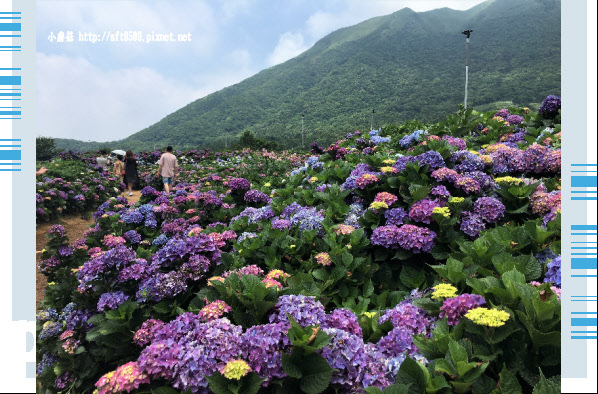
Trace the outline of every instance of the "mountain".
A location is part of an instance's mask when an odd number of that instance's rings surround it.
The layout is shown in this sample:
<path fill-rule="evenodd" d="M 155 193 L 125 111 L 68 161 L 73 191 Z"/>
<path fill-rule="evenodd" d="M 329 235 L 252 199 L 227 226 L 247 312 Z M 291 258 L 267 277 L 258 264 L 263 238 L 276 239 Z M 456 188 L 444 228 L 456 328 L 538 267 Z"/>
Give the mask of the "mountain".
<path fill-rule="evenodd" d="M 155 124 L 120 141 L 102 144 L 139 150 L 160 146 L 223 148 L 227 140 L 230 144 L 247 128 L 259 137 L 275 141 L 285 147 L 301 147 L 301 118 L 304 114 L 306 146 L 315 140 L 324 145 L 340 138 L 348 131 L 369 130 L 374 109 L 374 126 L 390 123 L 398 123 L 416 118 L 423 121 L 437 121 L 457 109 L 463 101 L 465 74 L 465 36 L 460 32 L 471 29 L 468 105 L 475 108 L 491 107 L 491 103 L 507 100 L 518 105 L 534 105 L 550 94 L 560 95 L 560 0 L 490 0 L 463 12 L 445 8 L 419 13 L 406 9 L 335 31 L 318 41 L 312 48 L 282 64 L 267 69 L 239 83 L 197 100 L 169 115 Z M 62 148 L 76 145 L 66 140 L 57 140 L 57 147 Z"/>

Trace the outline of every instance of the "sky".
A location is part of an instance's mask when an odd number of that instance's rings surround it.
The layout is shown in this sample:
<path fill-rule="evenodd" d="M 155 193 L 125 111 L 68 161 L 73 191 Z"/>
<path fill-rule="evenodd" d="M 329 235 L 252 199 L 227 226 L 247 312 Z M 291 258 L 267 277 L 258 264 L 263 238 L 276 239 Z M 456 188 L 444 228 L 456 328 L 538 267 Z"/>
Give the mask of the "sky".
<path fill-rule="evenodd" d="M 109 141 L 122 139 L 155 123 L 176 110 L 202 97 L 237 83 L 267 68 L 283 63 L 308 49 L 316 42 L 334 30 L 353 25 L 376 16 L 387 15 L 406 7 L 418 12 L 444 7 L 462 10 L 471 8 L 485 0 L 165 0 L 37 0 L 36 67 L 38 135 L 87 141 Z M 125 31 L 138 41 L 123 41 L 122 36 Z"/>

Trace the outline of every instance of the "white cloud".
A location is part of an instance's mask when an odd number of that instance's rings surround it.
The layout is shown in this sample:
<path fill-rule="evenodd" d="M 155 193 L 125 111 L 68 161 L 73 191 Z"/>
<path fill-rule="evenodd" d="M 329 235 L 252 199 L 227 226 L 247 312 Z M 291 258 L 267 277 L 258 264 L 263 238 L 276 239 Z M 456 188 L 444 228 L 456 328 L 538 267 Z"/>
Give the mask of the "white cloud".
<path fill-rule="evenodd" d="M 298 55 L 309 48 L 305 45 L 303 35 L 300 33 L 285 32 L 279 39 L 278 44 L 268 58 L 268 64 L 272 66 L 278 64 L 282 63 Z"/>
<path fill-rule="evenodd" d="M 166 77 L 152 69 L 143 67 L 103 71 L 85 59 L 37 53 L 37 80 L 44 83 L 37 83 L 37 108 L 38 128 L 36 135 L 97 141 L 119 140 L 155 123 L 167 115 L 195 100 L 208 94 L 240 81 L 254 73 L 246 65 L 235 70 L 223 70 L 217 74 L 204 74 L 196 76 L 193 86 Z"/>
<path fill-rule="evenodd" d="M 222 12 L 225 18 L 233 18 L 240 14 L 247 14 L 254 2 L 253 0 L 218 0 L 221 6 Z"/>

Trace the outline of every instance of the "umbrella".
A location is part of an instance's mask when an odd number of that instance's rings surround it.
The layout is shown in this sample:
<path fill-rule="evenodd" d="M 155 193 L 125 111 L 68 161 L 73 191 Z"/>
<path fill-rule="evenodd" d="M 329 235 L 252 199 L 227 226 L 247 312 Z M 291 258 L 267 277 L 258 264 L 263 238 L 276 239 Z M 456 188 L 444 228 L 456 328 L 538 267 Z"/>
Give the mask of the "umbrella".
<path fill-rule="evenodd" d="M 125 151 L 121 150 L 114 150 L 110 153 L 112 153 L 116 155 L 123 155 L 123 157 L 126 153 Z"/>

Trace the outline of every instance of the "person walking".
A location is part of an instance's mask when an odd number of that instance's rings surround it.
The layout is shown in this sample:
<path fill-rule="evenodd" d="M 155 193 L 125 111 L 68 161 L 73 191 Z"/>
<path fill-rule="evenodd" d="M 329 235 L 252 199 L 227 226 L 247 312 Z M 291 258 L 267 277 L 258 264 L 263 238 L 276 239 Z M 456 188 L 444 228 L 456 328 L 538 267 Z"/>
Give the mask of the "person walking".
<path fill-rule="evenodd" d="M 125 174 L 124 179 L 127 186 L 128 192 L 128 196 L 132 196 L 133 194 L 132 192 L 133 184 L 136 183 L 138 176 L 137 165 L 137 161 L 132 151 L 128 150 L 125 156 Z"/>
<path fill-rule="evenodd" d="M 117 155 L 117 158 L 114 164 L 113 169 L 113 175 L 119 179 L 122 184 L 123 180 L 123 179 L 125 171 L 125 165 L 123 161 L 123 156 L 121 155 Z"/>
<path fill-rule="evenodd" d="M 172 153 L 173 149 L 172 146 L 168 146 L 165 153 L 162 154 L 158 162 L 159 165 L 157 177 L 162 176 L 165 190 L 167 194 L 170 192 L 170 188 L 176 179 L 177 164 L 177 160 L 176 156 Z"/>
<path fill-rule="evenodd" d="M 109 170 L 110 162 L 109 158 L 106 157 L 106 153 L 105 149 L 100 151 L 100 156 L 96 158 L 97 164 L 102 167 L 103 172 L 108 172 Z"/>

